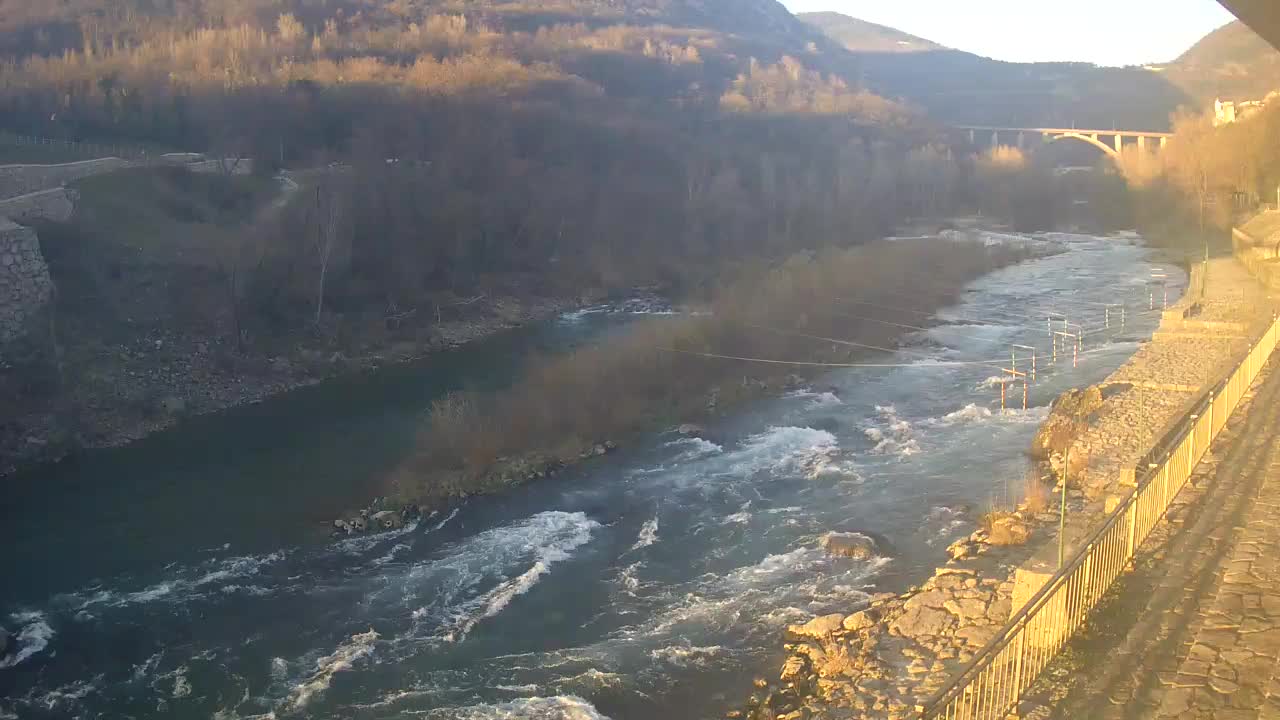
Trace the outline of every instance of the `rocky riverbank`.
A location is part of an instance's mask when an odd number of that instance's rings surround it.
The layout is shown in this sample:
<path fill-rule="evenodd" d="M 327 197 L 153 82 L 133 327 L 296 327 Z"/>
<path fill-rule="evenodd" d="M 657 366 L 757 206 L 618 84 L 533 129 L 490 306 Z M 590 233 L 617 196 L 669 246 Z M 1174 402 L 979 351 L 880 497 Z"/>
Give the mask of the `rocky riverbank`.
<path fill-rule="evenodd" d="M 64 391 L 59 397 L 35 396 L 24 406 L 12 407 L 0 427 L 0 477 L 26 466 L 58 460 L 78 450 L 122 446 L 172 426 L 183 419 L 263 401 L 269 397 L 338 377 L 406 363 L 580 306 L 581 300 L 549 298 L 490 298 L 473 304 L 462 319 L 433 324 L 421 331 L 400 333 L 391 340 L 341 346 L 310 335 L 300 335 L 284 349 L 271 355 L 236 351 L 229 339 L 158 329 L 119 342 L 78 345 L 72 340 L 64 350 L 64 364 L 78 368 L 79 372 L 64 372 Z M 0 357 L 0 380 L 21 385 L 35 384 L 29 379 L 30 369 Z"/>
<path fill-rule="evenodd" d="M 1200 388 L 1217 379 L 1243 355 L 1256 331 L 1272 315 L 1259 286 L 1231 258 L 1211 261 L 1202 297 L 1188 298 L 1165 313 L 1161 329 L 1099 387 L 1070 391 L 1057 399 L 1030 452 L 1038 460 L 1038 474 L 1050 482 L 1066 477 L 1051 493 L 1033 493 L 1015 509 L 986 516 L 984 526 L 948 547 L 948 560 L 925 581 L 901 594 L 880 595 L 855 613 L 824 616 L 788 629 L 787 657 L 777 678 L 761 678 L 744 709 L 730 712 L 728 717 L 796 720 L 833 716 L 908 718 L 999 633 L 1002 626 L 1038 588 L 1016 586 L 1016 569 L 1034 556 L 1058 545 L 1059 498 L 1065 495 L 1070 522 L 1063 541 L 1067 549 L 1106 516 L 1107 504 L 1131 488 L 1133 466 L 1197 395 Z"/>

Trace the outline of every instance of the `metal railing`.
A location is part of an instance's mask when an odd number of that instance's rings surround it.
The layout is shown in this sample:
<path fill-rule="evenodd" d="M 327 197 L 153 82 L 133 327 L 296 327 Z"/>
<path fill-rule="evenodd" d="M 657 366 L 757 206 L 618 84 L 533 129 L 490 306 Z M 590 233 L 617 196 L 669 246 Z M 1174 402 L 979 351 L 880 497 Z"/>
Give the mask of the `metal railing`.
<path fill-rule="evenodd" d="M 137 146 L 113 143 L 113 144 L 96 143 L 46 137 L 31 136 L 0 131 L 0 144 L 25 147 L 39 146 L 59 148 L 84 157 L 86 159 L 96 159 L 108 157 L 117 157 L 130 160 L 138 160 L 148 157 L 147 149 Z"/>
<path fill-rule="evenodd" d="M 922 718 L 944 718 L 948 720 L 1003 720 L 1064 644 L 1085 621 L 1089 613 L 1120 574 L 1131 564 L 1136 552 L 1162 518 L 1198 463 L 1273 353 L 1280 338 L 1280 321 L 1275 319 L 1232 372 L 1198 398 L 1192 409 L 1159 441 L 1137 469 L 1138 484 L 1081 547 L 1010 620 L 997 635 L 952 681 L 918 709 Z"/>

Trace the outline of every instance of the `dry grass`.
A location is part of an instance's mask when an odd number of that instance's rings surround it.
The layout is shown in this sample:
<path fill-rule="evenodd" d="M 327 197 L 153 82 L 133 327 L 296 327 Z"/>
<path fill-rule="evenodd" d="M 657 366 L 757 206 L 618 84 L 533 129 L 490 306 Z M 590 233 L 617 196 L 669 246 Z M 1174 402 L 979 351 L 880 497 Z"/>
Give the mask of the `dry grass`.
<path fill-rule="evenodd" d="M 1049 489 L 1040 477 L 1038 471 L 1032 469 L 1024 476 L 1024 495 L 1023 506 L 1031 513 L 1038 514 L 1046 511 L 1050 505 L 1049 496 Z"/>
<path fill-rule="evenodd" d="M 415 454 L 394 476 L 395 493 L 424 505 L 442 499 L 439 495 L 492 486 L 491 477 L 516 458 L 547 454 L 568 462 L 591 445 L 667 424 L 698 419 L 783 385 L 785 378 L 803 368 L 704 357 L 708 354 L 805 362 L 847 362 L 867 355 L 867 350 L 836 341 L 846 339 L 869 345 L 890 346 L 906 330 L 829 311 L 836 297 L 858 297 L 901 306 L 900 289 L 912 286 L 917 297 L 910 310 L 878 312 L 879 319 L 910 324 L 921 322 L 916 310 L 933 309 L 953 299 L 966 283 L 985 272 L 1026 256 L 1026 249 L 922 240 L 889 242 L 792 258 L 776 267 L 754 266 L 743 270 L 715 294 L 710 314 L 645 322 L 602 343 L 537 363 L 508 389 L 494 394 L 458 393 L 437 401 L 420 435 Z"/>
<path fill-rule="evenodd" d="M 980 526 L 987 532 L 989 541 L 993 546 L 1012 546 L 1025 544 L 1030 538 L 1030 526 L 1013 512 L 992 510 L 986 513 L 980 518 Z"/>

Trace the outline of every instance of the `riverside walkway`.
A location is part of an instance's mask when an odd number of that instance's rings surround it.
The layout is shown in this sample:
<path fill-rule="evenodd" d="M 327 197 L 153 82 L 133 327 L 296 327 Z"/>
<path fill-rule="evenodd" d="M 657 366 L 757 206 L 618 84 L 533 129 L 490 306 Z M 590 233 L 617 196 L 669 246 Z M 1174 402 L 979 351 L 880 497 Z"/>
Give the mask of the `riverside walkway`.
<path fill-rule="evenodd" d="M 1196 718 L 1227 720 L 1280 719 L 1280 371 L 1280 361 L 1272 360 L 1169 511 L 1168 522 L 1161 525 L 1139 557 L 1135 571 L 1124 578 L 1099 609 L 1090 627 L 1044 674 L 1021 709 L 1023 717 L 1113 720 Z M 1245 317 L 1271 305 L 1251 289 L 1239 297 L 1234 311 L 1227 302 L 1213 309 L 1213 315 Z M 1236 272 L 1221 264 L 1218 279 Z"/>

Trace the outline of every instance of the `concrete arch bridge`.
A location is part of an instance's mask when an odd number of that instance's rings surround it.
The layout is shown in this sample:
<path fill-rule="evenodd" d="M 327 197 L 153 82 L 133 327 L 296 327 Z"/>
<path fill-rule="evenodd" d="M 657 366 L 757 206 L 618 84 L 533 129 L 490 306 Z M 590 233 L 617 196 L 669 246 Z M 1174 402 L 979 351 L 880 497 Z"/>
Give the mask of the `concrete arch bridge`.
<path fill-rule="evenodd" d="M 976 126 L 957 126 L 956 130 L 967 133 L 970 144 L 976 147 L 987 142 L 993 147 L 1001 145 L 1014 145 L 1022 149 L 1035 142 L 1048 143 L 1066 140 L 1079 141 L 1095 147 L 1111 158 L 1118 158 L 1126 145 L 1134 145 L 1142 151 L 1149 147 L 1155 150 L 1163 150 L 1173 133 L 1146 131 L 1109 130 L 1065 128 L 1031 128 Z"/>

